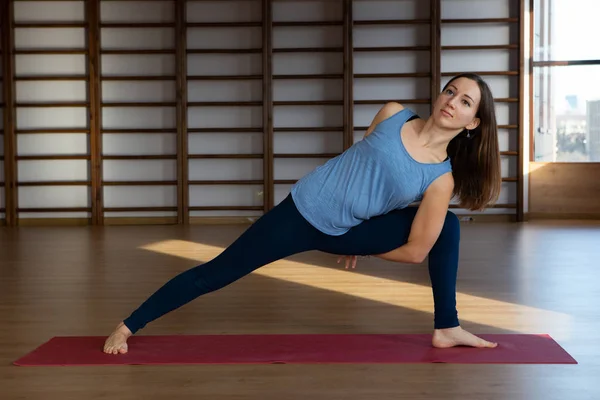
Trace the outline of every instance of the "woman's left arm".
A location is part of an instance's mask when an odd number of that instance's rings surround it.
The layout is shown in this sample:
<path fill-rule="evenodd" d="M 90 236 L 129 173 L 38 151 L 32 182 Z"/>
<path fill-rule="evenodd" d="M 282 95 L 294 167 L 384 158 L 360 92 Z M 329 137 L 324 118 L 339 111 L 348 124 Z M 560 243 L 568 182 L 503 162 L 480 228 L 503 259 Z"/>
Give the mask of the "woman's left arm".
<path fill-rule="evenodd" d="M 376 256 L 386 260 L 404 263 L 412 263 L 419 264 L 423 262 L 438 238 L 445 222 L 449 204 L 452 197 L 454 182 L 451 173 L 447 173 L 435 180 L 425 192 L 414 219 L 411 228 L 407 243 L 396 249 Z"/>

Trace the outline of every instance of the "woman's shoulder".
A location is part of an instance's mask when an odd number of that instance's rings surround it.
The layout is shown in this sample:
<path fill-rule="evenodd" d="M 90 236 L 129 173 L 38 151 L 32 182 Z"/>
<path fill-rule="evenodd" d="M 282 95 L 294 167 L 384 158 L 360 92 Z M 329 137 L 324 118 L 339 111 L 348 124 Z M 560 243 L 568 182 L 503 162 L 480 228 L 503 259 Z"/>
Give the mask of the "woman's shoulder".
<path fill-rule="evenodd" d="M 441 195 L 449 194 L 453 192 L 455 184 L 453 175 L 451 171 L 442 174 L 431 182 L 431 183 L 425 192 L 433 193 L 431 192 Z"/>
<path fill-rule="evenodd" d="M 396 102 L 387 102 L 380 108 L 371 123 L 365 134 L 365 137 L 369 136 L 374 129 L 380 124 L 392 119 L 396 116 L 408 109 L 401 104 Z"/>
<path fill-rule="evenodd" d="M 405 108 L 402 104 L 395 102 L 388 102 L 380 108 L 373 120 L 371 126 L 374 127 L 379 124 L 385 121 L 389 120 L 403 112 L 409 108 Z"/>
<path fill-rule="evenodd" d="M 378 114 L 378 117 L 382 120 L 378 122 L 380 122 L 393 116 L 406 109 L 403 105 L 397 102 L 388 102 L 381 108 Z"/>

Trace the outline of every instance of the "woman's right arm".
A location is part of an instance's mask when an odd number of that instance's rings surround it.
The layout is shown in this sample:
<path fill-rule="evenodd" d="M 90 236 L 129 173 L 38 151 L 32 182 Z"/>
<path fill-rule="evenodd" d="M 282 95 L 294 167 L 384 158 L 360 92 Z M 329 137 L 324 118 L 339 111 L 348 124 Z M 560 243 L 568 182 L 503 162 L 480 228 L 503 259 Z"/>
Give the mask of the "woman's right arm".
<path fill-rule="evenodd" d="M 413 221 L 407 243 L 394 250 L 375 256 L 387 260 L 402 263 L 410 263 L 419 264 L 423 262 L 436 242 L 443 228 L 449 205 L 453 193 L 454 181 L 451 173 L 446 173 L 434 181 L 426 191 Z"/>

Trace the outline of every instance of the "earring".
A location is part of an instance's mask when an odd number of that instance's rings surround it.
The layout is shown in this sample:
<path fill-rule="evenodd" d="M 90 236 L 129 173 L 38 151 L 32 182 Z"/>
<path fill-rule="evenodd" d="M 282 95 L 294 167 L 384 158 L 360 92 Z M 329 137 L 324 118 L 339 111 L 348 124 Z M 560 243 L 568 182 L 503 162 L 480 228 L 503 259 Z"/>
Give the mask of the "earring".
<path fill-rule="evenodd" d="M 468 134 L 467 132 L 467 138 L 470 138 L 471 137 L 470 132 L 470 130 L 467 130 Z"/>

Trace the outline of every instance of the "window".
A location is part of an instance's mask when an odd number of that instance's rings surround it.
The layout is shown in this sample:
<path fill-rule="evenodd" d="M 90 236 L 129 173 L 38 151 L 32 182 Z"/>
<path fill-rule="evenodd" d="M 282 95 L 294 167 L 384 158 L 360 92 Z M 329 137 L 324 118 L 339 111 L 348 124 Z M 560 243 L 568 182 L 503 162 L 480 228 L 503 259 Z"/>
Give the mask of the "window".
<path fill-rule="evenodd" d="M 600 0 L 534 0 L 533 45 L 533 135 L 533 161 L 550 162 L 600 162 L 600 48 L 595 43 L 600 34 L 600 25 L 597 20 L 600 10 Z"/>

